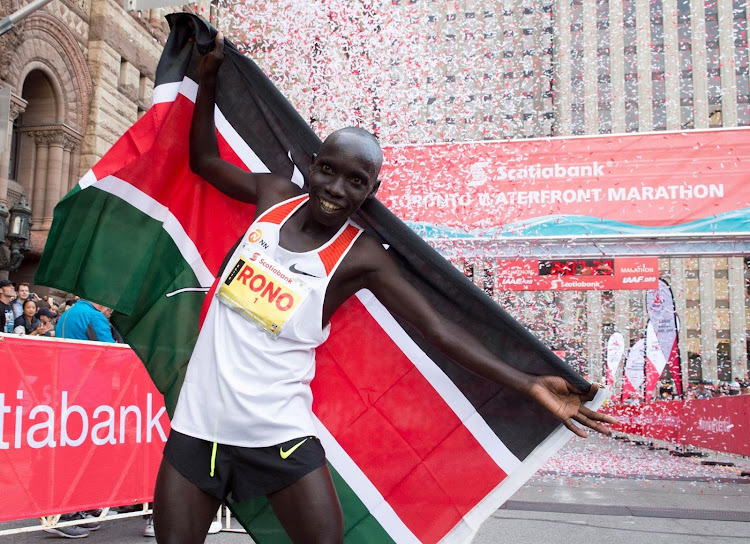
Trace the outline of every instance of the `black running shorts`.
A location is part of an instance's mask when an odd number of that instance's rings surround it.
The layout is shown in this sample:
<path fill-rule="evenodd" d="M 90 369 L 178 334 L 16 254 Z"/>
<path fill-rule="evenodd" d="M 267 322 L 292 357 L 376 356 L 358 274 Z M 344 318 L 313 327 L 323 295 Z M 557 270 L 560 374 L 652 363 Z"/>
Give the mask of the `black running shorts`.
<path fill-rule="evenodd" d="M 301 437 L 275 446 L 252 448 L 217 444 L 185 435 L 172 429 L 164 450 L 164 456 L 180 473 L 206 493 L 220 500 L 225 500 L 230 493 L 234 501 L 241 501 L 260 496 L 265 496 L 285 488 L 326 463 L 324 448 L 316 437 Z"/>

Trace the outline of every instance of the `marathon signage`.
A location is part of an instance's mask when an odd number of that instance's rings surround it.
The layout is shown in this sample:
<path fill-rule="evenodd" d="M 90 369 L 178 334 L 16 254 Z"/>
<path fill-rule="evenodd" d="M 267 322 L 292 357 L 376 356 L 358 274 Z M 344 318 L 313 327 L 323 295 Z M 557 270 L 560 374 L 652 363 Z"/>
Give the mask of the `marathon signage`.
<path fill-rule="evenodd" d="M 644 236 L 686 234 L 745 234 L 750 232 L 750 194 L 744 186 L 750 174 L 750 132 L 743 128 L 705 131 L 547 139 L 387 147 L 378 198 L 398 216 L 428 238 L 544 236 L 561 237 L 596 235 L 617 237 L 625 235 Z"/>
<path fill-rule="evenodd" d="M 162 396 L 155 388 L 144 367 L 132 350 L 125 345 L 0 335 L 0 358 L 4 361 L 0 392 L 0 522 L 108 506 L 144 503 L 152 499 L 156 475 L 170 427 Z"/>
<path fill-rule="evenodd" d="M 495 275 L 497 288 L 504 291 L 567 290 L 634 290 L 653 289 L 658 287 L 658 258 L 654 257 L 644 258 L 614 258 L 563 260 L 509 260 L 499 259 Z"/>

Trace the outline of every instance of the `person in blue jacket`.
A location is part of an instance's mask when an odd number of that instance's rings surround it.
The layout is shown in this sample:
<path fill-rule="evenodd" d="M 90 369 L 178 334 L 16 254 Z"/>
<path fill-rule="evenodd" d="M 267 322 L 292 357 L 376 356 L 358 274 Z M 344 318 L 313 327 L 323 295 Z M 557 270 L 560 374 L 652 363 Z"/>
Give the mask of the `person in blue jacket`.
<path fill-rule="evenodd" d="M 55 331 L 55 337 L 62 338 L 115 343 L 107 316 L 111 309 L 99 304 L 84 300 L 79 300 L 58 319 Z"/>

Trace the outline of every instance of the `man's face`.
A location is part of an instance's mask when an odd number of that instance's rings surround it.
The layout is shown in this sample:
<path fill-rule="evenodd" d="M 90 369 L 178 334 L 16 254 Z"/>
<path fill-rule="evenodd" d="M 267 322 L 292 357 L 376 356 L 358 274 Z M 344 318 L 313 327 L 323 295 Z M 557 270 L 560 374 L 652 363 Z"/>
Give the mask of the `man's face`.
<path fill-rule="evenodd" d="M 1 288 L 1 289 L 3 296 L 7 298 L 9 297 L 11 298 L 15 297 L 15 288 L 11 285 L 7 285 Z"/>
<path fill-rule="evenodd" d="M 325 225 L 339 225 L 353 214 L 366 199 L 376 192 L 378 184 L 377 176 L 380 168 L 377 145 L 366 138 L 356 134 L 344 133 L 326 141 L 311 165 L 309 178 L 310 208 L 313 218 Z"/>
<path fill-rule="evenodd" d="M 28 298 L 29 294 L 29 286 L 24 285 L 20 285 L 18 289 L 18 295 L 21 300 L 25 300 Z"/>

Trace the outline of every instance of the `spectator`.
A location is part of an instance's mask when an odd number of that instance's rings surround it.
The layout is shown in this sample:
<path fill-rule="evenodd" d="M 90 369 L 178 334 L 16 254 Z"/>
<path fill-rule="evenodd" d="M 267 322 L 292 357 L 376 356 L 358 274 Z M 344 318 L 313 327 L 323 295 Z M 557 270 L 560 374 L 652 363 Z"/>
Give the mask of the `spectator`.
<path fill-rule="evenodd" d="M 69 299 L 61 303 L 57 308 L 58 317 L 60 315 L 61 315 L 73 305 L 77 301 L 74 299 Z"/>
<path fill-rule="evenodd" d="M 28 282 L 23 282 L 17 285 L 17 297 L 11 304 L 16 319 L 23 314 L 23 303 L 29 299 L 34 301 L 38 305 L 41 299 L 34 293 L 30 293 L 30 287 Z"/>
<path fill-rule="evenodd" d="M 55 320 L 58 316 L 54 312 L 46 308 L 42 308 L 38 310 L 37 316 L 43 326 L 44 325 L 50 324 L 50 330 L 44 335 L 50 337 L 55 337 Z"/>
<path fill-rule="evenodd" d="M 4 280 L 0 280 L 0 332 L 13 333 L 14 325 L 15 318 L 11 304 L 14 299 L 16 294 L 14 284 L 6 279 Z"/>
<path fill-rule="evenodd" d="M 712 391 L 706 388 L 706 382 L 702 380 L 698 384 L 697 388 L 695 392 L 695 397 L 693 398 L 700 399 L 709 399 L 713 397 Z"/>
<path fill-rule="evenodd" d="M 112 335 L 108 318 L 112 311 L 111 309 L 99 304 L 84 300 L 80 300 L 72 306 L 59 318 L 54 332 L 58 338 L 64 338 L 84 340 L 90 340 L 114 343 L 115 341 Z"/>
<path fill-rule="evenodd" d="M 36 316 L 37 310 L 36 303 L 28 297 L 23 304 L 23 314 L 14 320 L 14 332 L 17 334 L 35 336 L 44 336 L 52 330 L 52 324 L 49 322 L 43 325 L 40 320 Z"/>
<path fill-rule="evenodd" d="M 56 302 L 54 298 L 54 297 L 47 295 L 42 297 L 43 300 L 48 304 L 49 308 L 50 309 L 55 312 L 59 313 L 59 306 Z"/>

